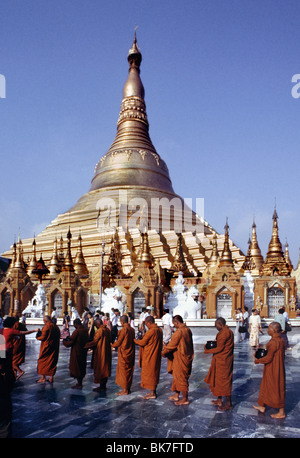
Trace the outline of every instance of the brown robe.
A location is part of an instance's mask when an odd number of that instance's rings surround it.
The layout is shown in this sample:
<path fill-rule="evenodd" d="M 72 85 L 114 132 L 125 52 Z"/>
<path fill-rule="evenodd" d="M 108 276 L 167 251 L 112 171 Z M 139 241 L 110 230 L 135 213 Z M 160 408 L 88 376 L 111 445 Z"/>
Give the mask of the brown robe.
<path fill-rule="evenodd" d="M 65 347 L 71 347 L 70 359 L 69 364 L 70 376 L 77 379 L 83 379 L 86 374 L 87 354 L 87 350 L 88 349 L 84 348 L 89 339 L 89 332 L 87 328 L 81 325 L 74 331 L 70 337 L 69 341 L 63 339 L 63 343 Z"/>
<path fill-rule="evenodd" d="M 141 347 L 139 357 L 139 365 L 141 368 L 141 387 L 151 390 L 155 390 L 158 384 L 159 380 L 160 371 L 161 363 L 161 355 L 163 344 L 163 331 L 154 323 L 145 334 L 141 340 L 134 340 L 135 343 Z"/>
<path fill-rule="evenodd" d="M 26 344 L 25 335 L 19 335 L 21 336 L 16 336 L 13 342 L 12 362 L 12 366 L 15 367 L 15 366 L 19 366 L 25 362 Z M 20 331 L 27 331 L 27 330 L 26 326 L 22 323 L 18 322 L 17 321 L 13 327 L 13 328 Z"/>
<path fill-rule="evenodd" d="M 135 342 L 134 344 L 135 333 L 134 329 L 126 322 L 123 328 L 118 332 L 118 336 L 116 341 L 112 345 L 113 348 L 118 348 L 118 360 L 116 372 L 116 376 L 115 383 L 125 390 L 129 390 L 132 384 L 132 380 L 133 376 L 135 360 Z"/>
<path fill-rule="evenodd" d="M 167 371 L 173 375 L 172 391 L 188 391 L 189 384 L 188 381 L 191 374 L 193 357 L 194 356 L 193 341 L 191 330 L 183 323 L 177 328 L 168 344 L 164 346 L 163 355 L 168 357 Z"/>
<path fill-rule="evenodd" d="M 285 344 L 280 334 L 275 334 L 267 344 L 266 348 L 268 353 L 265 357 L 256 360 L 257 363 L 264 364 L 263 374 L 258 400 L 258 404 L 262 406 L 268 405 L 267 406 L 280 409 L 285 407 Z"/>
<path fill-rule="evenodd" d="M 218 333 L 216 337 L 217 347 L 209 350 L 205 349 L 205 353 L 209 353 L 213 354 L 210 369 L 204 381 L 210 385 L 210 388 L 214 396 L 231 396 L 232 388 L 233 364 L 234 340 L 234 334 L 226 324 Z"/>
<path fill-rule="evenodd" d="M 37 370 L 38 374 L 46 376 L 46 375 L 51 376 L 55 375 L 58 359 L 59 354 L 60 336 L 60 331 L 57 325 L 50 321 L 47 321 L 45 325 L 42 329 L 42 335 L 36 339 L 41 341 L 40 352 L 37 365 Z"/>
<path fill-rule="evenodd" d="M 94 339 L 90 342 L 86 344 L 86 348 L 90 348 L 94 347 L 92 359 L 92 367 L 94 371 L 94 382 L 101 384 L 105 380 L 111 375 L 112 354 L 111 347 L 111 332 L 105 325 L 101 325 L 97 330 L 95 334 Z"/>

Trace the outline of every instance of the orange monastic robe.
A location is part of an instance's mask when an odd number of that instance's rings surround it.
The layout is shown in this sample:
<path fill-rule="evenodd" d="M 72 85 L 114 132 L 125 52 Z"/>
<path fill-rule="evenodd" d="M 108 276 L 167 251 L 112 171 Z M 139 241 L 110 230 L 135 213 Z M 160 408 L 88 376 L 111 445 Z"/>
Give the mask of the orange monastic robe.
<path fill-rule="evenodd" d="M 206 350 L 205 348 L 205 353 L 212 353 L 213 355 L 209 371 L 204 381 L 210 385 L 210 388 L 214 396 L 231 396 L 232 388 L 233 364 L 234 340 L 234 334 L 226 324 L 218 333 L 216 337 L 217 347 L 212 349 Z"/>
<path fill-rule="evenodd" d="M 26 339 L 25 335 L 19 335 L 21 336 L 16 336 L 13 342 L 13 344 L 12 363 L 13 367 L 18 366 L 25 362 L 26 344 Z M 13 328 L 20 331 L 27 331 L 27 330 L 26 326 L 22 323 L 18 322 L 17 321 L 13 327 Z"/>
<path fill-rule="evenodd" d="M 262 406 L 266 405 L 275 408 L 284 408 L 285 404 L 285 344 L 280 334 L 273 336 L 266 346 L 268 354 L 264 357 L 255 361 L 264 365 L 263 375 L 258 399 L 258 404 Z"/>
<path fill-rule="evenodd" d="M 135 342 L 134 344 L 135 333 L 134 329 L 127 322 L 118 333 L 117 340 L 113 343 L 112 348 L 118 348 L 118 360 L 116 372 L 116 376 L 115 383 L 125 390 L 129 390 L 132 384 L 132 380 L 133 376 L 135 360 Z"/>
<path fill-rule="evenodd" d="M 189 384 L 188 381 L 191 373 L 193 357 L 194 356 L 193 341 L 191 330 L 183 323 L 177 328 L 168 344 L 164 346 L 163 355 L 167 355 L 168 359 L 168 372 L 173 374 L 172 391 L 188 391 Z M 168 352 L 170 354 L 169 358 Z"/>
<path fill-rule="evenodd" d="M 42 329 L 42 335 L 36 339 L 41 341 L 40 352 L 37 365 L 37 370 L 38 374 L 46 376 L 46 375 L 51 376 L 55 375 L 58 359 L 59 354 L 60 336 L 60 331 L 58 327 L 52 321 L 47 321 L 45 325 Z"/>
<path fill-rule="evenodd" d="M 93 352 L 92 363 L 92 367 L 94 371 L 94 382 L 101 384 L 103 380 L 108 378 L 111 374 L 112 357 L 111 346 L 111 333 L 109 329 L 105 325 L 101 325 L 97 330 L 94 337 L 93 341 L 89 342 L 86 346 L 86 348 L 95 347 Z"/>
<path fill-rule="evenodd" d="M 161 355 L 163 344 L 163 331 L 154 323 L 145 334 L 141 340 L 134 340 L 136 344 L 140 346 L 139 365 L 141 368 L 141 387 L 151 390 L 155 390 L 158 384 L 159 380 L 161 363 Z"/>
<path fill-rule="evenodd" d="M 81 325 L 74 331 L 70 337 L 70 341 L 64 340 L 63 343 L 65 347 L 71 347 L 71 351 L 69 364 L 70 376 L 74 378 L 80 379 L 84 378 L 86 374 L 87 354 L 87 350 L 88 349 L 84 348 L 89 339 L 89 333 L 87 328 Z"/>

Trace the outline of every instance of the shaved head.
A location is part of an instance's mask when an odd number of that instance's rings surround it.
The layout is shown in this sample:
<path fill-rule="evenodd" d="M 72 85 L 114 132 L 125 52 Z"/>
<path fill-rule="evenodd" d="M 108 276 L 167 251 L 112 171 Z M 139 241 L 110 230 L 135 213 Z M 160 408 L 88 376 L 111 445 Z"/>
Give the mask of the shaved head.
<path fill-rule="evenodd" d="M 145 323 L 149 322 L 147 323 L 152 323 L 153 324 L 155 322 L 153 317 L 152 316 L 148 316 L 147 318 L 146 316 Z"/>
<path fill-rule="evenodd" d="M 280 333 L 282 329 L 280 323 L 278 322 L 273 322 L 268 325 L 272 328 L 275 333 Z"/>

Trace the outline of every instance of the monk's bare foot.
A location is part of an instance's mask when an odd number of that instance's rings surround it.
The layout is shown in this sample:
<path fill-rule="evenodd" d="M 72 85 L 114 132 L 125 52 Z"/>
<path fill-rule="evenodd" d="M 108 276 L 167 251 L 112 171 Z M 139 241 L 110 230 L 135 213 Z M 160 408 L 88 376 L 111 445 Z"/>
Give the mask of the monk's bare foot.
<path fill-rule="evenodd" d="M 179 396 L 175 394 L 172 396 L 168 397 L 169 400 L 174 401 L 179 401 Z"/>
<path fill-rule="evenodd" d="M 129 391 L 127 390 L 123 390 L 119 392 L 118 391 L 117 396 L 128 395 L 129 393 Z"/>
<path fill-rule="evenodd" d="M 253 405 L 254 408 L 262 413 L 264 413 L 266 409 L 265 408 L 265 407 L 257 405 Z"/>
<path fill-rule="evenodd" d="M 37 380 L 36 379 L 36 383 L 45 383 L 47 380 L 46 379 L 42 377 L 43 378 L 41 378 Z"/>
<path fill-rule="evenodd" d="M 190 401 L 189 403 L 189 400 L 182 400 L 184 399 L 180 400 L 174 403 L 174 404 L 179 406 L 180 405 L 189 405 Z"/>
<path fill-rule="evenodd" d="M 48 380 L 49 383 L 53 383 L 54 380 L 53 377 L 50 377 Z"/>
<path fill-rule="evenodd" d="M 23 371 L 20 373 L 19 374 L 16 378 L 16 380 L 20 379 L 21 376 L 24 375 L 25 372 Z"/>
<path fill-rule="evenodd" d="M 148 394 L 144 396 L 143 399 L 147 400 L 152 399 L 156 399 L 157 396 L 154 394 L 155 395 L 151 394 Z"/>
<path fill-rule="evenodd" d="M 283 413 L 279 412 L 278 413 L 272 414 L 270 416 L 275 419 L 284 419 L 286 416 L 284 412 Z"/>
<path fill-rule="evenodd" d="M 212 404 L 219 406 L 222 406 L 222 401 L 220 400 L 212 400 L 212 402 L 211 400 Z"/>
<path fill-rule="evenodd" d="M 234 407 L 233 406 L 229 404 L 224 404 L 226 405 L 222 405 L 218 407 L 219 412 L 220 411 L 225 411 L 230 410 Z"/>

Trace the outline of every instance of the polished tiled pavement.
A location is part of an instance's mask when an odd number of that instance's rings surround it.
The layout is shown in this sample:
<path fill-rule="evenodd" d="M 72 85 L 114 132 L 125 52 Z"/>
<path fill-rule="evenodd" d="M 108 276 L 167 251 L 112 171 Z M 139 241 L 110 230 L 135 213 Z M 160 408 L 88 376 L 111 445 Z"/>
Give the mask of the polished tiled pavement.
<path fill-rule="evenodd" d="M 22 367 L 25 373 L 16 383 L 12 394 L 13 408 L 13 423 L 12 432 L 13 438 L 163 438 L 188 440 L 190 438 L 300 438 L 300 349 L 297 344 L 300 340 L 300 328 L 296 328 L 289 334 L 292 350 L 286 352 L 286 379 L 287 385 L 286 408 L 287 417 L 283 420 L 274 420 L 269 416 L 275 409 L 269 409 L 262 415 L 251 406 L 257 401 L 263 366 L 253 364 L 253 352 L 248 341 L 235 345 L 233 389 L 232 396 L 234 408 L 230 411 L 219 413 L 211 403 L 213 398 L 207 385 L 203 380 L 210 366 L 211 356 L 203 353 L 203 344 L 217 334 L 215 328 L 197 328 L 194 332 L 195 354 L 189 392 L 190 406 L 176 406 L 169 399 L 172 377 L 166 371 L 166 358 L 162 360 L 161 376 L 156 400 L 144 400 L 143 395 L 147 392 L 140 387 L 140 371 L 137 352 L 132 392 L 129 396 L 121 397 L 115 395 L 121 389 L 114 383 L 117 359 L 117 352 L 113 352 L 113 363 L 112 374 L 105 394 L 93 392 L 94 384 L 89 355 L 87 371 L 82 391 L 71 389 L 75 379 L 70 378 L 68 367 L 70 350 L 61 345 L 57 373 L 53 384 L 36 384 L 37 377 L 36 366 L 40 344 L 32 335 L 27 336 L 27 349 L 26 360 Z M 261 343 L 266 343 L 269 338 L 266 334 L 261 338 Z"/>

